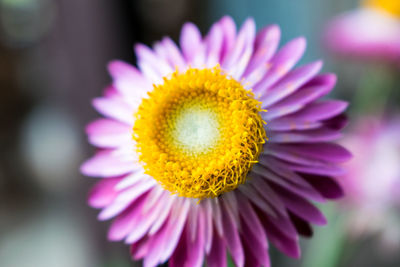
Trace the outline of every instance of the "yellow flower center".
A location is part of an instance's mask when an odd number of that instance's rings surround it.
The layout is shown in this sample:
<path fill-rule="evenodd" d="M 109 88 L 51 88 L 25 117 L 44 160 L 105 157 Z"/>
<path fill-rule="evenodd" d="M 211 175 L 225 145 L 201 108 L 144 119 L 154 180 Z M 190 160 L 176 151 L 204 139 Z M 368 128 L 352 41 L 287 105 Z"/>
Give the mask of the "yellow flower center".
<path fill-rule="evenodd" d="M 136 114 L 133 138 L 136 144 L 136 150 L 146 173 L 154 178 L 167 190 L 174 194 L 185 197 L 202 199 L 217 196 L 225 192 L 229 192 L 245 182 L 248 173 L 257 161 L 266 138 L 264 127 L 265 122 L 261 119 L 261 103 L 255 99 L 252 92 L 243 88 L 241 84 L 223 72 L 219 67 L 209 69 L 197 69 L 191 68 L 184 73 L 174 72 L 169 79 L 165 77 L 163 85 L 154 85 L 153 91 L 148 94 L 148 98 L 143 99 Z"/>
<path fill-rule="evenodd" d="M 400 17 L 400 0 L 364 0 L 364 4 L 365 6 L 374 8 L 382 10 L 394 16 L 399 17 Z"/>

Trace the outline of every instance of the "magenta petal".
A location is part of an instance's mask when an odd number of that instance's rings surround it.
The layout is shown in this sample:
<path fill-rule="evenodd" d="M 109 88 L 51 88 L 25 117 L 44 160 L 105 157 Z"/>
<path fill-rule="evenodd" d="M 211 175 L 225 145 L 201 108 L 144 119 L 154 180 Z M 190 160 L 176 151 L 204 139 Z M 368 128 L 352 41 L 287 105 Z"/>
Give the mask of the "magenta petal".
<path fill-rule="evenodd" d="M 116 184 L 117 184 L 124 178 L 122 177 L 117 177 L 115 178 L 103 179 L 95 184 L 92 188 L 89 193 L 88 201 L 89 205 L 95 208 L 102 208 L 112 203 L 112 201 L 117 197 L 118 193 L 115 189 Z"/>
<path fill-rule="evenodd" d="M 212 244 L 210 252 L 207 256 L 207 266 L 212 267 L 225 267 L 227 266 L 226 253 L 226 249 L 224 240 L 218 234 L 214 228 L 213 239 Z"/>
<path fill-rule="evenodd" d="M 126 174 L 134 170 L 136 166 L 132 162 L 123 160 L 118 156 L 113 154 L 111 150 L 105 150 L 100 152 L 99 152 L 93 157 L 88 160 L 82 164 L 80 169 L 82 173 L 88 176 L 101 177 L 109 177 L 121 175 Z"/>
<path fill-rule="evenodd" d="M 198 226 L 194 240 L 192 240 L 190 230 L 189 231 L 190 226 L 188 222 L 181 236 L 181 238 L 176 249 L 171 257 L 169 261 L 169 266 L 173 267 L 190 266 L 197 267 L 201 267 L 203 263 L 203 253 L 204 231 L 204 220 L 203 215 L 199 216 Z"/>
<path fill-rule="evenodd" d="M 222 209 L 222 218 L 224 234 L 224 238 L 226 239 L 226 245 L 230 254 L 231 254 L 233 260 L 238 267 L 243 266 L 244 262 L 244 254 L 243 249 L 238 232 L 237 223 L 235 223 L 235 219 L 229 209 L 224 202 Z"/>
<path fill-rule="evenodd" d="M 229 16 L 225 16 L 217 23 L 222 26 L 223 36 L 223 48 L 221 52 L 221 57 L 220 62 L 222 62 L 227 54 L 228 54 L 234 45 L 234 44 L 236 37 L 236 27 L 235 23 L 231 17 Z"/>
<path fill-rule="evenodd" d="M 109 240 L 115 241 L 119 241 L 125 238 L 133 229 L 137 223 L 138 218 L 143 206 L 146 202 L 147 194 L 140 197 L 135 201 L 123 212 L 113 221 L 109 230 L 108 235 Z"/>
<path fill-rule="evenodd" d="M 268 72 L 258 84 L 254 86 L 253 90 L 257 93 L 264 93 L 268 88 L 274 84 L 287 74 L 291 70 L 301 57 L 305 51 L 306 45 L 306 40 L 303 38 L 297 38 L 288 43 L 282 48 L 278 52 L 269 63 L 271 67 Z"/>
<path fill-rule="evenodd" d="M 130 142 L 131 138 L 131 127 L 125 124 L 121 123 L 117 121 L 106 119 L 99 119 L 94 121 L 87 125 L 86 130 L 87 135 L 88 133 L 88 138 L 90 143 L 96 146 L 105 148 L 108 147 L 116 147 Z"/>

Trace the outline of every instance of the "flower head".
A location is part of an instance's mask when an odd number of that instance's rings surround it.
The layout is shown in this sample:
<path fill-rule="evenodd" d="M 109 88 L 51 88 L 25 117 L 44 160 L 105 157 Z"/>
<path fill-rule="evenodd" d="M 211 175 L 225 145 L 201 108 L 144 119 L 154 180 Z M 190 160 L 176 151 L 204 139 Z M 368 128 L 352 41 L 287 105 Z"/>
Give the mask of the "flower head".
<path fill-rule="evenodd" d="M 355 129 L 342 141 L 346 146 L 350 148 L 355 157 L 345 165 L 349 172 L 339 180 L 340 181 L 346 193 L 346 198 L 343 199 L 343 207 L 350 212 L 351 219 L 350 224 L 351 233 L 356 236 L 365 233 L 377 233 L 382 235 L 382 241 L 387 245 L 400 245 L 400 200 L 400 120 L 383 121 L 377 118 L 370 117 L 363 119 L 357 123 Z"/>
<path fill-rule="evenodd" d="M 226 16 L 213 25 L 204 39 L 195 25 L 188 23 L 183 26 L 180 41 L 180 49 L 167 37 L 156 43 L 152 49 L 142 45 L 135 45 L 138 62 L 138 68 L 119 61 L 112 62 L 108 67 L 114 82 L 101 97 L 94 100 L 94 107 L 106 117 L 90 123 L 87 128 L 89 141 L 99 149 L 96 155 L 83 164 L 81 170 L 85 175 L 105 178 L 96 184 L 89 196 L 89 205 L 102 209 L 98 219 L 105 220 L 115 218 L 109 232 L 109 240 L 122 240 L 131 245 L 131 253 L 134 259 L 144 259 L 144 266 L 154 266 L 169 260 L 170 266 L 202 266 L 205 257 L 209 266 L 226 266 L 227 250 L 237 266 L 269 266 L 268 239 L 289 256 L 299 257 L 298 235 L 312 235 L 310 224 L 326 224 L 325 218 L 310 201 L 322 202 L 342 196 L 342 191 L 333 177 L 343 172 L 338 163 L 349 159 L 349 153 L 340 146 L 331 142 L 339 137 L 346 120 L 342 114 L 348 104 L 343 101 L 318 100 L 331 91 L 336 81 L 334 74 L 317 75 L 323 64 L 319 61 L 291 70 L 305 51 L 305 41 L 302 37 L 292 41 L 277 51 L 281 32 L 276 25 L 266 27 L 256 34 L 254 21 L 248 18 L 237 34 L 233 20 Z"/>
<path fill-rule="evenodd" d="M 331 50 L 340 54 L 357 56 L 368 58 L 380 58 L 392 61 L 397 61 L 400 57 L 400 2 L 397 0 L 364 0 L 359 8 L 345 13 L 333 19 L 326 28 L 324 37 L 326 46 Z"/>

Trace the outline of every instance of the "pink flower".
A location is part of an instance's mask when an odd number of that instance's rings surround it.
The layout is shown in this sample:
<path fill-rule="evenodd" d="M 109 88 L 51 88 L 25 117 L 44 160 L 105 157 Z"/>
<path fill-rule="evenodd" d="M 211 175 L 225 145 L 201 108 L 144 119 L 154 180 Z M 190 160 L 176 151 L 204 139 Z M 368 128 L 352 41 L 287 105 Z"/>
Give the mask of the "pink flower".
<path fill-rule="evenodd" d="M 306 44 L 304 38 L 297 38 L 279 49 L 280 29 L 274 25 L 265 27 L 258 34 L 253 19 L 246 20 L 238 32 L 231 17 L 224 17 L 214 25 L 206 36 L 202 37 L 196 26 L 190 23 L 184 25 L 180 39 L 180 50 L 168 36 L 155 44 L 152 49 L 140 44 L 135 46 L 138 68 L 119 61 L 112 62 L 108 67 L 114 83 L 106 89 L 104 96 L 93 100 L 94 107 L 106 117 L 90 123 L 87 128 L 90 143 L 99 148 L 96 154 L 82 165 L 81 170 L 85 175 L 103 178 L 92 190 L 89 196 L 89 205 L 101 209 L 99 220 L 114 219 L 107 237 L 114 241 L 124 240 L 130 246 L 133 259 L 144 259 L 144 266 L 154 266 L 169 260 L 170 266 L 202 266 L 205 257 L 208 266 L 226 266 L 227 251 L 237 266 L 270 266 L 268 251 L 269 241 L 286 254 L 296 258 L 300 256 L 299 235 L 309 236 L 313 233 L 310 224 L 324 225 L 327 219 L 310 201 L 322 202 L 342 197 L 342 191 L 333 177 L 342 174 L 342 169 L 337 165 L 350 157 L 344 148 L 331 142 L 341 136 L 340 131 L 347 122 L 342 114 L 348 104 L 342 101 L 319 99 L 329 93 L 337 81 L 334 74 L 318 74 L 323 64 L 318 61 L 293 69 L 305 50 Z"/>
<path fill-rule="evenodd" d="M 400 2 L 396 0 L 369 0 L 364 2 L 365 4 L 359 8 L 340 15 L 333 19 L 327 26 L 324 32 L 324 42 L 328 49 L 339 54 L 370 58 L 380 58 L 391 61 L 400 60 Z"/>
<path fill-rule="evenodd" d="M 387 121 L 383 122 L 377 118 L 363 118 L 355 127 L 354 131 L 343 140 L 343 144 L 347 146 L 352 152 L 354 156 L 352 160 L 345 164 L 348 171 L 345 176 L 339 179 L 346 193 L 346 197 L 343 201 L 343 207 L 350 212 L 351 219 L 350 222 L 351 233 L 357 236 L 364 233 L 377 233 L 382 235 L 382 241 L 387 245 L 400 245 L 400 214 L 399 214 L 400 202 L 400 120 Z"/>

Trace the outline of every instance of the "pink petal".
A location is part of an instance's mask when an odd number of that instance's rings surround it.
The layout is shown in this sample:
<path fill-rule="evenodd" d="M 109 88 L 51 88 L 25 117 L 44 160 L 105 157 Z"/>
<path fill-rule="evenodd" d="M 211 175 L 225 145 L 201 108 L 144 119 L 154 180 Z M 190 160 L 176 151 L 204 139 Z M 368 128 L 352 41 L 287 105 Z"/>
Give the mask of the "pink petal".
<path fill-rule="evenodd" d="M 129 173 L 135 169 L 135 164 L 122 158 L 121 156 L 113 154 L 113 150 L 104 150 L 99 152 L 93 157 L 88 160 L 82 164 L 80 169 L 83 174 L 88 176 L 101 177 L 109 177 L 121 175 Z"/>
<path fill-rule="evenodd" d="M 221 62 L 225 59 L 226 55 L 230 53 L 231 50 L 234 45 L 236 37 L 236 27 L 235 23 L 231 17 L 229 16 L 225 16 L 217 23 L 221 25 L 223 34 L 223 48 L 221 52 L 221 56 L 220 60 Z"/>
<path fill-rule="evenodd" d="M 166 243 L 161 259 L 161 261 L 164 261 L 170 257 L 174 250 L 178 242 L 184 226 L 191 203 L 188 199 L 183 199 L 179 205 L 175 205 L 173 209 L 170 214 L 170 216 L 168 219 L 168 227 L 166 240 L 168 240 L 168 243 Z"/>
<path fill-rule="evenodd" d="M 135 201 L 133 201 L 131 205 L 120 214 L 117 217 L 112 223 L 108 233 L 108 239 L 112 241 L 119 241 L 125 238 L 133 229 L 137 223 L 138 217 L 141 213 L 142 208 L 145 203 L 147 198 L 147 194 L 141 196 Z"/>
<path fill-rule="evenodd" d="M 98 119 L 88 124 L 86 128 L 86 132 L 88 135 L 89 142 L 94 145 L 100 147 L 107 148 L 120 146 L 124 144 L 129 144 L 131 140 L 131 127 L 127 125 L 114 120 L 106 119 Z"/>
<path fill-rule="evenodd" d="M 101 97 L 93 99 L 92 103 L 96 110 L 105 116 L 111 118 L 118 120 L 129 125 L 133 125 L 134 121 L 134 110 L 131 106 L 119 99 L 115 98 L 110 98 Z"/>
<path fill-rule="evenodd" d="M 208 254 L 210 252 L 212 241 L 213 235 L 212 237 L 213 231 L 213 213 L 211 204 L 210 200 L 204 200 L 201 204 L 203 205 L 206 220 L 205 229 L 205 252 Z"/>
<path fill-rule="evenodd" d="M 89 205 L 95 208 L 102 208 L 112 203 L 118 194 L 118 193 L 115 189 L 115 185 L 123 179 L 123 177 L 117 177 L 115 178 L 103 179 L 95 184 L 92 188 L 89 193 L 88 200 Z"/>
<path fill-rule="evenodd" d="M 165 59 L 158 57 L 155 54 L 151 49 L 144 45 L 140 44 L 136 44 L 135 47 L 135 51 L 138 58 L 138 65 L 141 66 L 144 64 L 150 67 L 159 77 L 163 77 L 173 72 L 174 71 L 171 67 L 165 60 Z"/>
<path fill-rule="evenodd" d="M 222 64 L 223 69 L 227 70 L 234 78 L 239 79 L 243 73 L 251 57 L 253 50 L 253 44 L 255 36 L 255 23 L 253 19 L 249 18 L 244 23 L 238 34 L 235 44 L 228 54 L 227 54 L 223 63 Z"/>
<path fill-rule="evenodd" d="M 127 190 L 120 192 L 118 196 L 115 199 L 113 203 L 109 205 L 100 212 L 98 216 L 98 220 L 107 220 L 119 214 L 124 210 L 137 199 L 143 195 L 148 193 L 154 186 L 154 181 L 149 180 L 147 181 L 143 181 L 139 183 L 133 187 Z"/>
<path fill-rule="evenodd" d="M 138 98 L 140 99 L 144 96 L 146 92 L 152 89 L 152 84 L 146 79 L 143 76 L 135 67 L 127 63 L 118 60 L 114 60 L 108 64 L 108 69 L 110 73 L 113 78 L 115 87 L 125 98 L 129 100 L 134 101 Z"/>
<path fill-rule="evenodd" d="M 180 46 L 182 50 L 184 56 L 189 63 L 192 62 L 199 50 L 201 50 L 202 38 L 201 34 L 197 26 L 192 23 L 185 23 L 182 28 L 180 38 Z"/>
<path fill-rule="evenodd" d="M 175 69 L 177 68 L 182 71 L 186 69 L 187 67 L 185 60 L 179 49 L 175 43 L 168 37 L 164 37 L 161 43 L 164 47 L 166 52 L 167 52 L 167 58 L 171 66 Z"/>
<path fill-rule="evenodd" d="M 221 25 L 219 23 L 215 23 L 211 28 L 205 39 L 206 51 L 206 66 L 210 68 L 211 67 L 213 67 L 219 63 L 221 57 L 221 53 L 223 48 L 223 34 Z"/>

